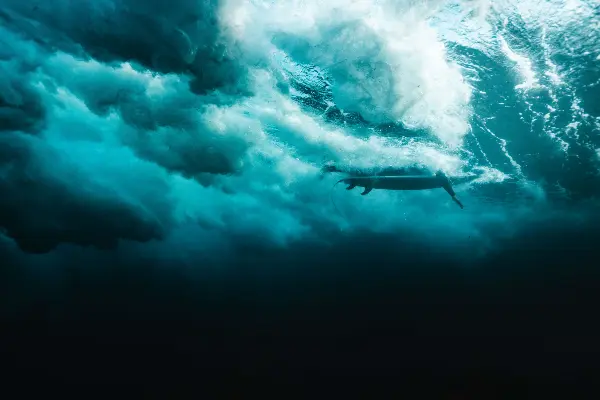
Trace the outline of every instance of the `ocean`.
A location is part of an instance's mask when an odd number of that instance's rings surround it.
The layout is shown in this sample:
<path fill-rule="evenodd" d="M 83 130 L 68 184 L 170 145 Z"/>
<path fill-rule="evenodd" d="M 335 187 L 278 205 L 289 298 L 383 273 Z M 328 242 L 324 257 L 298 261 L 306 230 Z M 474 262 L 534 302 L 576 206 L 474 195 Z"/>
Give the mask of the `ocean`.
<path fill-rule="evenodd" d="M 470 393 L 496 381 L 544 376 L 561 383 L 595 369 L 599 332 L 593 321 L 597 307 L 600 170 L 600 3 L 593 0 L 329 0 L 170 0 L 100 0 L 92 2 L 0 0 L 0 306 L 6 354 L 14 370 L 41 371 L 54 379 L 86 383 L 99 377 L 70 368 L 74 365 L 118 362 L 114 370 L 143 371 L 164 381 L 176 363 L 179 376 L 197 380 L 205 371 L 251 377 L 287 372 L 296 379 L 303 374 L 406 377 L 421 374 L 468 379 L 451 393 Z M 444 171 L 465 208 L 459 209 L 444 190 L 390 191 L 376 189 L 366 195 L 335 184 L 344 173 L 322 173 L 326 164 L 353 171 Z"/>

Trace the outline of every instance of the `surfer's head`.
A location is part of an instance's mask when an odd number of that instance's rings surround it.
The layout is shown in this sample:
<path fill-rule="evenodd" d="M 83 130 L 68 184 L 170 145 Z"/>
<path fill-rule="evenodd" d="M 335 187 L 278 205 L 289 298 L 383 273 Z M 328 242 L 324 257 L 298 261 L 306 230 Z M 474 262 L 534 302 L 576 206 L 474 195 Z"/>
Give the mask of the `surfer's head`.
<path fill-rule="evenodd" d="M 448 181 L 448 179 L 446 175 L 442 170 L 438 170 L 435 175 L 435 176 L 444 181 Z"/>

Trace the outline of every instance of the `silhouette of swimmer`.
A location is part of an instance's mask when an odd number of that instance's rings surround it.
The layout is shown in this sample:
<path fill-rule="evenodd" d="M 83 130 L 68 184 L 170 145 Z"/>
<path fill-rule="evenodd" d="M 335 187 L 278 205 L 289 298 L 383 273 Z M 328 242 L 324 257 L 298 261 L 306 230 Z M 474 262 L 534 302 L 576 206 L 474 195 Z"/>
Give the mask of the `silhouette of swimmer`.
<path fill-rule="evenodd" d="M 447 176 L 440 170 L 434 176 L 422 169 L 413 167 L 403 168 L 395 168 L 391 167 L 383 168 L 374 173 L 350 169 L 344 170 L 332 165 L 327 165 L 322 168 L 322 173 L 340 172 L 354 175 L 340 180 L 335 184 L 343 182 L 347 184 L 347 190 L 350 190 L 358 186 L 364 188 L 362 195 L 366 195 L 374 189 L 393 190 L 423 190 L 439 188 L 443 188 L 462 209 L 464 208 L 463 204 L 456 198 L 456 195 Z"/>

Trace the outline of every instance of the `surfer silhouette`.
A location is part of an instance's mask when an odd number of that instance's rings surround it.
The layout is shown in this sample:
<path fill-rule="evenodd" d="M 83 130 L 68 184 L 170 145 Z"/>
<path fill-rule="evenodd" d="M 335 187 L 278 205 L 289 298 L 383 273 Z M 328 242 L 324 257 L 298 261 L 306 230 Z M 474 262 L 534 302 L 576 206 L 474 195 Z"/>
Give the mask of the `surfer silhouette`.
<path fill-rule="evenodd" d="M 391 190 L 423 190 L 439 188 L 443 188 L 451 197 L 453 201 L 457 203 L 460 208 L 464 208 L 463 204 L 458 200 L 448 177 L 440 170 L 434 176 L 420 168 L 397 168 L 389 167 L 374 171 L 367 171 L 355 169 L 342 169 L 333 165 L 326 165 L 321 170 L 323 174 L 335 172 L 351 174 L 351 176 L 339 180 L 336 184 L 344 182 L 348 185 L 346 189 L 350 190 L 358 186 L 364 188 L 362 195 L 366 195 L 374 189 Z"/>

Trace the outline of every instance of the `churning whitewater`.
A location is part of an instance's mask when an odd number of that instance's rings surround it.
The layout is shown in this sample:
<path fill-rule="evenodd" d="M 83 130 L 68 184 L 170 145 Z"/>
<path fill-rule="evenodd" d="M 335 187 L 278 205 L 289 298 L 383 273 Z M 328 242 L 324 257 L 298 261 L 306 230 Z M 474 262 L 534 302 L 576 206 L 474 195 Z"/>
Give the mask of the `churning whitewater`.
<path fill-rule="evenodd" d="M 496 242 L 538 222 L 595 218 L 596 199 L 600 191 L 600 106 L 594 100 L 600 93 L 600 6 L 592 0 L 459 1 L 291 0 L 273 2 L 252 0 L 107 0 L 91 2 L 2 0 L 0 62 L 0 226 L 3 244 L 34 254 L 71 246 L 143 249 L 160 257 L 222 257 L 240 240 L 267 247 L 287 246 L 301 241 L 332 242 L 340 235 L 362 232 L 409 235 L 435 246 L 464 248 L 463 257 L 476 257 L 495 247 Z M 375 190 L 367 196 L 340 188 L 332 194 L 343 213 L 334 212 L 328 193 L 339 176 L 321 176 L 322 167 L 329 163 L 356 169 L 417 168 L 453 177 L 453 189 L 466 207 L 462 211 L 443 190 L 393 191 Z"/>

